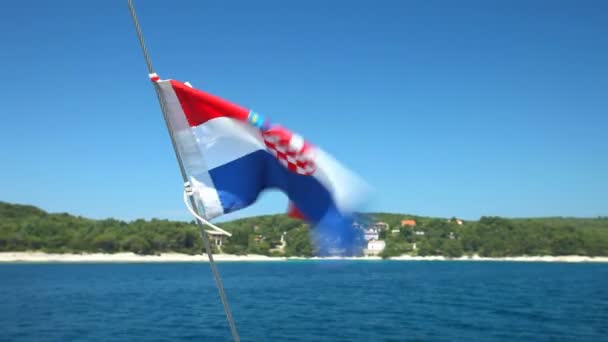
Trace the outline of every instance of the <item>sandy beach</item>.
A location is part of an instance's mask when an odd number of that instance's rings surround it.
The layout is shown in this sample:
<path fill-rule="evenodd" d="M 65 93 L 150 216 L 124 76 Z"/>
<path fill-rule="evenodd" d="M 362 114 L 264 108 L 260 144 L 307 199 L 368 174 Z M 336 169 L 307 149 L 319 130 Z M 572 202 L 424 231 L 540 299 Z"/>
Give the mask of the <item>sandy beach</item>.
<path fill-rule="evenodd" d="M 167 253 L 159 255 L 137 255 L 133 253 L 125 253 L 105 254 L 101 253 L 83 254 L 57 254 L 38 252 L 0 252 L 0 262 L 7 263 L 23 262 L 28 263 L 84 263 L 89 262 L 106 263 L 172 262 L 209 262 L 207 255 L 191 255 L 175 253 Z M 608 257 L 593 257 L 572 255 L 566 256 L 525 256 L 498 258 L 488 258 L 477 256 L 465 256 L 458 258 L 448 258 L 441 256 L 418 256 L 404 255 L 391 258 L 391 260 L 404 261 L 497 261 L 520 262 L 564 262 L 568 263 L 585 262 L 595 262 L 608 263 Z M 310 258 L 298 257 L 270 257 L 262 255 L 243 255 L 215 254 L 214 259 L 221 262 L 236 262 L 251 261 L 255 262 L 266 261 L 313 260 L 381 260 L 381 258 L 373 256 L 361 257 L 336 257 L 324 258 L 314 257 Z"/>
<path fill-rule="evenodd" d="M 39 252 L 0 252 L 0 262 L 29 262 L 33 263 L 44 262 L 56 262 L 75 263 L 98 262 L 134 263 L 141 262 L 207 262 L 209 261 L 206 255 L 192 255 L 176 253 L 166 253 L 159 255 L 139 255 L 132 253 L 122 253 L 108 254 L 102 253 L 80 254 L 58 254 Z M 243 256 L 239 255 L 218 254 L 213 256 L 215 261 L 277 261 L 286 260 L 286 258 L 269 257 L 262 255 L 247 255 Z"/>
<path fill-rule="evenodd" d="M 426 256 L 424 257 L 418 256 L 402 255 L 404 256 L 394 257 L 390 260 L 415 261 L 415 260 L 422 261 L 433 261 L 431 260 L 440 261 L 495 261 L 518 262 L 556 262 L 569 263 L 592 262 L 608 263 L 608 257 L 593 257 L 573 255 L 559 256 L 525 256 L 509 257 L 497 258 L 481 257 L 477 255 L 470 256 L 465 256 L 458 258 L 448 258 L 441 256 Z"/>

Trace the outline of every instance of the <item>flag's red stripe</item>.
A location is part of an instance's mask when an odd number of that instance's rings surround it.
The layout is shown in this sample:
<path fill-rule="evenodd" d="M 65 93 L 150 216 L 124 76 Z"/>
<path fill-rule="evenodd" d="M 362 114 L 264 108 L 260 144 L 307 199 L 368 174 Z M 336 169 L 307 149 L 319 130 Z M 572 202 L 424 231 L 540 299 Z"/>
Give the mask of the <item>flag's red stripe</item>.
<path fill-rule="evenodd" d="M 287 215 L 290 217 L 303 220 L 307 220 L 306 219 L 299 209 L 291 202 L 289 202 L 288 210 Z"/>
<path fill-rule="evenodd" d="M 227 117 L 239 120 L 247 120 L 249 112 L 250 111 L 216 96 L 204 92 L 190 87 L 178 81 L 170 80 L 171 84 L 175 92 L 183 110 L 191 127 L 197 126 L 215 118 L 222 117 Z"/>

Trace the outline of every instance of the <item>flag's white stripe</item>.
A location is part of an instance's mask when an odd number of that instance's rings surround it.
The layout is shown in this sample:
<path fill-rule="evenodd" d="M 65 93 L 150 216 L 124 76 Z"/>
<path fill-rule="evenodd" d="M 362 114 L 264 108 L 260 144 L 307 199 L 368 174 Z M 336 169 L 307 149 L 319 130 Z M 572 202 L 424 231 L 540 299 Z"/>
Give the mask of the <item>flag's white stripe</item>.
<path fill-rule="evenodd" d="M 320 149 L 314 147 L 313 158 L 316 168 L 312 176 L 316 178 L 330 193 L 338 209 L 344 212 L 352 212 L 359 209 L 365 199 L 370 192 L 370 187 L 360 178 L 355 174 L 343 166 L 327 153 Z"/>
<path fill-rule="evenodd" d="M 159 85 L 170 125 L 174 132 L 177 148 L 188 174 L 188 176 L 194 191 L 198 194 L 197 199 L 197 205 L 202 211 L 200 215 L 208 219 L 223 215 L 224 212 L 217 192 L 208 171 L 209 169 L 206 160 L 206 156 L 202 154 L 195 137 L 188 123 L 180 103 L 169 81 L 160 81 L 156 83 Z"/>
<path fill-rule="evenodd" d="M 259 130 L 248 123 L 225 117 L 217 117 L 191 129 L 197 139 L 197 143 L 200 150 L 204 152 L 204 156 L 207 167 L 211 170 L 245 156 L 259 150 L 266 150 L 265 144 Z"/>

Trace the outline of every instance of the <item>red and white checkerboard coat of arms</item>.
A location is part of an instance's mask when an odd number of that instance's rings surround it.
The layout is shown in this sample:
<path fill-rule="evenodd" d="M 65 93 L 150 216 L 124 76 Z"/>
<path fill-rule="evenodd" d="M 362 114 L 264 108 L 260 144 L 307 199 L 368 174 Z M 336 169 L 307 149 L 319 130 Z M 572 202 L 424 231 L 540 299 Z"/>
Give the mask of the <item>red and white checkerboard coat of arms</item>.
<path fill-rule="evenodd" d="M 293 133 L 281 126 L 273 126 L 262 132 L 263 138 L 268 151 L 276 157 L 282 165 L 291 171 L 303 175 L 310 175 L 314 173 L 315 169 L 313 150 L 312 145 L 304 140 L 301 136 Z"/>

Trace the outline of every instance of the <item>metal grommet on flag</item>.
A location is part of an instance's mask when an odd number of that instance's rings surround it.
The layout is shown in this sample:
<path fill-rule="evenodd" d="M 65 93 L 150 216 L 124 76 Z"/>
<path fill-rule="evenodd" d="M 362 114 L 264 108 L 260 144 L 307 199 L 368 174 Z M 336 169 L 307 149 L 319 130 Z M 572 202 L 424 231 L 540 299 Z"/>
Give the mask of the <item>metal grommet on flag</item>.
<path fill-rule="evenodd" d="M 189 181 L 188 181 L 184 183 L 184 190 L 188 196 L 192 196 L 193 194 L 193 188 L 190 183 Z"/>

